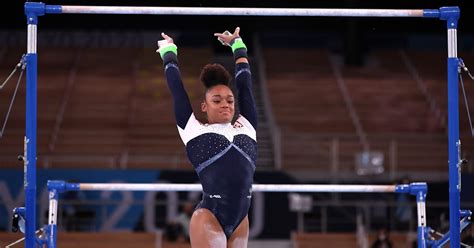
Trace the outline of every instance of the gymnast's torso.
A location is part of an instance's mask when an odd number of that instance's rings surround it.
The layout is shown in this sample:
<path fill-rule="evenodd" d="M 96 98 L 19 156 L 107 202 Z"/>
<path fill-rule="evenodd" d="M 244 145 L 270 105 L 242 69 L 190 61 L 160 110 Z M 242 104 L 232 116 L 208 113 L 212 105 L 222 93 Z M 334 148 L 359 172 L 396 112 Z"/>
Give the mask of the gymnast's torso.
<path fill-rule="evenodd" d="M 248 213 L 250 207 L 252 186 L 257 156 L 256 123 L 256 113 L 254 101 L 251 89 L 252 84 L 249 65 L 245 63 L 236 64 L 235 79 L 238 92 L 238 98 L 240 114 L 234 123 L 218 124 L 207 124 L 201 123 L 196 119 L 183 86 L 176 61 L 172 61 L 164 65 L 168 83 L 173 95 L 176 120 L 179 133 L 182 140 L 185 145 L 187 154 L 198 176 L 203 188 L 203 197 L 197 208 L 207 208 L 215 215 L 228 239 Z"/>
<path fill-rule="evenodd" d="M 244 117 L 240 116 L 234 124 L 215 124 L 209 125 L 199 123 L 192 114 L 190 119 L 184 130 L 179 129 L 180 135 L 186 145 L 187 154 L 194 167 L 198 175 L 203 188 L 203 198 L 198 207 L 202 207 L 210 210 L 217 218 L 227 236 L 229 236 L 247 214 L 251 201 L 251 190 L 257 153 L 255 131 L 248 121 Z"/>

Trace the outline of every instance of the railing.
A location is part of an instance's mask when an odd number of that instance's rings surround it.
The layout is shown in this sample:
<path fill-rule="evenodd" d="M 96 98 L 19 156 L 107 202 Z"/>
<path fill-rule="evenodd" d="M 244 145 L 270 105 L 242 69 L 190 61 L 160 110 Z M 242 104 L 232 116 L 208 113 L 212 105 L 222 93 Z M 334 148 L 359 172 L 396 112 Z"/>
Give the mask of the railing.
<path fill-rule="evenodd" d="M 183 164 L 189 163 L 183 152 L 176 152 L 175 154 L 165 155 L 132 155 L 128 154 L 128 156 L 110 155 L 83 155 L 79 154 L 61 155 L 39 155 L 37 162 L 39 168 L 68 168 L 81 166 L 83 168 L 90 168 L 88 169 L 97 168 L 135 168 L 129 164 L 141 164 L 154 165 L 154 168 L 175 169 L 182 168 Z M 16 156 L 0 155 L 0 161 L 2 161 L 2 167 L 14 167 L 17 163 L 19 167 L 21 163 L 17 160 Z M 135 165 L 135 167 L 139 168 L 144 166 Z M 191 165 L 188 169 L 192 169 Z"/>
<path fill-rule="evenodd" d="M 357 178 L 355 171 L 355 154 L 364 150 L 355 134 L 320 134 L 282 131 L 281 147 L 282 169 L 292 173 L 301 172 L 302 179 L 319 179 L 326 180 L 330 178 L 335 182 L 346 179 L 352 179 Z M 447 180 L 446 166 L 447 156 L 447 149 L 444 135 L 417 135 L 397 134 L 389 135 L 369 135 L 368 140 L 371 144 L 372 151 L 381 151 L 384 156 L 384 173 L 376 177 L 381 180 L 393 180 L 398 179 L 407 173 L 413 178 L 435 180 Z M 171 169 L 182 168 L 184 164 L 189 163 L 183 149 L 171 154 L 128 154 L 122 157 L 120 153 L 107 155 L 77 154 L 38 154 L 38 167 L 48 168 L 55 167 L 67 167 L 74 164 L 82 164 L 86 167 L 95 168 L 129 168 L 140 167 L 140 164 L 155 165 L 160 168 L 167 168 Z M 3 165 L 19 163 L 15 155 L 1 154 L 0 159 Z M 473 162 L 463 166 L 463 172 L 473 171 Z"/>
<path fill-rule="evenodd" d="M 357 177 L 355 171 L 355 155 L 364 149 L 357 135 L 353 134 L 320 134 L 285 131 L 282 134 L 282 165 L 285 170 L 292 172 L 304 179 L 326 180 L 330 178 L 335 181 L 347 179 L 352 180 Z M 394 134 L 392 135 L 371 135 L 367 137 L 373 151 L 380 151 L 384 156 L 384 172 L 376 177 L 380 180 L 394 180 L 407 175 L 415 179 L 447 180 L 447 148 L 445 135 L 418 135 Z M 311 170 L 315 173 L 307 173 Z"/>

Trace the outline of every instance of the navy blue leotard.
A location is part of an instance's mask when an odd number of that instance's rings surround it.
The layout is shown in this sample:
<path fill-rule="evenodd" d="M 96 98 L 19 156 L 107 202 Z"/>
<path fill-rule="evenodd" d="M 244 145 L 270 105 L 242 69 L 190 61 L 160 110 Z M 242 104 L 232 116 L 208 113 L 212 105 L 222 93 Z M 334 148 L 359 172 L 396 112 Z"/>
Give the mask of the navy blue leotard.
<path fill-rule="evenodd" d="M 165 72 L 168 84 L 173 96 L 174 108 L 177 125 L 180 136 L 185 145 L 187 154 L 198 176 L 203 188 L 203 200 L 198 204 L 198 208 L 206 208 L 214 214 L 228 239 L 247 214 L 251 203 L 252 185 L 257 156 L 257 144 L 256 139 L 257 117 L 255 103 L 252 91 L 251 71 L 248 63 L 239 63 L 235 65 L 235 80 L 237 88 L 240 114 L 234 124 L 202 124 L 194 116 L 189 99 L 182 82 L 177 61 L 176 59 L 165 61 Z"/>

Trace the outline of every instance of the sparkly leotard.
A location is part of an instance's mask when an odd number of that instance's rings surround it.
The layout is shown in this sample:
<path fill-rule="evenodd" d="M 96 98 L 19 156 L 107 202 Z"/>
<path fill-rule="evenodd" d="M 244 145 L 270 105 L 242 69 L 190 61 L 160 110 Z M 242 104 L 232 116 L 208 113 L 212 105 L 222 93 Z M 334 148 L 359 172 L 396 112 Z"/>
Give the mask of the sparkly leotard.
<path fill-rule="evenodd" d="M 251 202 L 252 185 L 257 155 L 256 131 L 257 123 L 257 118 L 254 98 L 252 92 L 252 85 L 250 67 L 248 63 L 238 63 L 235 67 L 235 79 L 238 92 L 238 98 L 240 114 L 234 124 L 202 124 L 194 116 L 190 102 L 181 80 L 178 64 L 175 58 L 165 63 L 165 72 L 168 84 L 173 96 L 175 115 L 180 136 L 186 147 L 187 154 L 199 178 L 203 188 L 203 197 L 197 208 L 209 209 L 218 220 L 227 238 L 229 238 L 248 213 Z"/>

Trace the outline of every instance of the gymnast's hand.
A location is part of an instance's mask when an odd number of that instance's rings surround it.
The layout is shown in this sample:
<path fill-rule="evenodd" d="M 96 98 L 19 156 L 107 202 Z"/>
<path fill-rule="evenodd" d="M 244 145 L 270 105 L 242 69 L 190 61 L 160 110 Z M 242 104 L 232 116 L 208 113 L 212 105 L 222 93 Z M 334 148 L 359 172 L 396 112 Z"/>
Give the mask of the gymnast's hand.
<path fill-rule="evenodd" d="M 214 33 L 214 37 L 215 36 L 219 37 L 217 38 L 223 45 L 227 46 L 231 46 L 233 42 L 236 38 L 240 38 L 239 31 L 240 33 L 240 28 L 238 27 L 237 26 L 233 34 L 228 31 L 227 30 L 222 33 Z"/>
<path fill-rule="evenodd" d="M 157 52 L 161 52 L 159 51 L 166 47 L 170 46 L 175 43 L 174 42 L 172 38 L 164 33 L 163 31 L 161 34 L 161 36 L 165 39 L 157 41 L 158 47 L 158 48 Z"/>
<path fill-rule="evenodd" d="M 170 51 L 177 55 L 177 47 L 174 43 L 173 39 L 169 36 L 162 32 L 161 35 L 164 39 L 157 42 L 158 46 L 158 49 L 156 50 L 160 55 L 163 58 L 166 53 Z"/>

